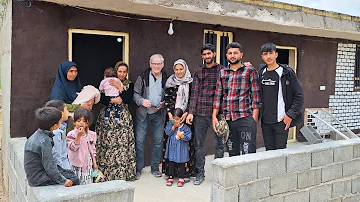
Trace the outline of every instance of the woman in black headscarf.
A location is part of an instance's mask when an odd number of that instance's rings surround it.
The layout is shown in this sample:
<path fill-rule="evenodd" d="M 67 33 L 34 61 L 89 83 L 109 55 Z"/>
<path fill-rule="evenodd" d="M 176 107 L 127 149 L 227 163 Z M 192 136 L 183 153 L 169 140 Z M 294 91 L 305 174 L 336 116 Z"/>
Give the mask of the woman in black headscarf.
<path fill-rule="evenodd" d="M 78 67 L 76 63 L 68 61 L 64 61 L 59 67 L 55 82 L 52 88 L 51 94 L 50 96 L 50 100 L 55 100 L 55 99 L 64 101 L 65 103 L 70 104 L 76 99 L 77 95 L 81 90 L 83 86 L 82 85 L 78 76 Z"/>

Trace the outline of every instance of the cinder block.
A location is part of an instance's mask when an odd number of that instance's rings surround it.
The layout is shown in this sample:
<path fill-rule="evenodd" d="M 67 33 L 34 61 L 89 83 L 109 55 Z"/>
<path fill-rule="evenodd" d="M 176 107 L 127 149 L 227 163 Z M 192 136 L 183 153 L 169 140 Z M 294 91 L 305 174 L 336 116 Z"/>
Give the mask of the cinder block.
<path fill-rule="evenodd" d="M 18 166 L 16 170 L 15 169 L 16 173 L 16 174 L 18 178 L 18 180 L 23 191 L 24 190 L 25 190 L 26 185 L 27 187 L 26 174 L 24 168 L 22 165 L 23 164 L 18 163 Z M 19 161 L 18 159 L 17 161 Z"/>
<path fill-rule="evenodd" d="M 30 201 L 35 201 L 36 199 L 34 194 L 33 191 L 29 185 L 27 185 L 26 193 L 26 197 L 27 201 L 32 202 Z"/>
<path fill-rule="evenodd" d="M 284 202 L 284 197 L 281 195 L 275 195 L 277 196 L 273 196 L 262 199 L 260 200 L 255 201 L 257 202 Z"/>
<path fill-rule="evenodd" d="M 19 182 L 17 182 L 16 185 L 16 197 L 19 202 L 21 202 L 21 200 L 24 196 L 24 194 L 23 190 L 20 186 Z"/>
<path fill-rule="evenodd" d="M 328 201 L 326 202 L 342 202 L 342 198 L 338 197 L 340 198 L 331 199 Z"/>
<path fill-rule="evenodd" d="M 288 195 L 284 196 L 284 202 L 304 202 L 309 201 L 309 190 L 305 190 L 301 191 L 297 191 Z"/>
<path fill-rule="evenodd" d="M 324 166 L 329 164 L 333 163 L 333 149 L 328 149 L 326 150 L 315 152 L 312 153 L 312 167 Z"/>
<path fill-rule="evenodd" d="M 135 188 L 126 182 L 122 180 L 114 180 L 101 183 L 96 183 L 78 186 L 71 187 L 70 189 L 61 185 L 55 185 L 39 187 L 31 187 L 32 190 L 37 202 L 57 202 L 62 201 L 93 202 L 106 201 L 133 202 L 134 198 L 134 192 Z"/>
<path fill-rule="evenodd" d="M 360 200 L 360 194 L 356 194 L 354 195 L 353 194 L 343 197 L 342 202 L 359 202 Z"/>
<path fill-rule="evenodd" d="M 356 194 L 356 193 L 360 193 L 360 177 L 358 177 L 353 179 L 352 180 L 351 185 L 352 189 L 351 193 Z"/>
<path fill-rule="evenodd" d="M 270 179 L 268 177 L 267 179 L 263 179 L 252 182 L 239 185 L 240 192 L 239 193 L 239 201 L 250 201 L 264 198 L 269 196 L 270 195 L 270 191 L 269 187 L 270 183 Z"/>
<path fill-rule="evenodd" d="M 316 185 L 321 184 L 321 168 L 315 168 L 317 169 L 312 169 L 307 171 L 299 172 L 298 175 L 298 188 L 300 189 Z"/>
<path fill-rule="evenodd" d="M 358 174 L 360 173 L 360 159 L 356 159 L 351 161 L 345 162 L 343 164 L 343 176 L 348 176 Z"/>
<path fill-rule="evenodd" d="M 334 198 L 349 194 L 351 193 L 351 180 L 349 179 L 350 180 L 345 180 L 337 181 L 332 184 L 332 195 L 331 193 L 332 198 Z"/>
<path fill-rule="evenodd" d="M 334 162 L 340 162 L 349 161 L 353 159 L 353 155 L 354 151 L 353 145 L 348 145 L 350 146 L 345 146 L 339 147 L 334 149 Z"/>
<path fill-rule="evenodd" d="M 293 173 L 289 174 L 276 176 L 270 179 L 270 195 L 273 195 L 290 191 L 297 189 L 297 175 L 296 173 Z"/>
<path fill-rule="evenodd" d="M 10 165 L 10 162 L 8 165 L 8 170 L 9 182 L 11 182 L 14 186 L 17 180 L 16 175 L 15 177 L 15 172 L 13 168 L 14 167 Z"/>
<path fill-rule="evenodd" d="M 257 180 L 257 162 L 249 162 L 251 163 L 246 163 L 225 168 L 222 167 L 217 165 L 213 165 L 213 176 L 214 182 L 226 188 L 235 186 L 248 182 Z M 231 160 L 231 158 L 228 159 Z"/>
<path fill-rule="evenodd" d="M 339 164 L 332 164 L 328 166 L 322 168 L 322 182 L 325 182 L 340 178 L 343 176 L 343 167 L 342 163 L 337 163 Z"/>
<path fill-rule="evenodd" d="M 237 186 L 226 188 L 216 183 L 212 183 L 212 189 L 211 198 L 211 202 L 229 202 L 238 201 L 239 195 L 239 187 Z"/>
<path fill-rule="evenodd" d="M 301 153 L 297 154 L 294 154 L 287 156 L 287 173 L 298 172 L 296 171 L 309 170 L 307 169 L 311 168 L 311 153 Z"/>
<path fill-rule="evenodd" d="M 310 189 L 310 202 L 313 202 L 326 201 L 330 199 L 331 199 L 331 194 L 332 188 L 331 184 L 323 184 L 321 185 L 320 185 Z"/>
<path fill-rule="evenodd" d="M 17 202 L 16 195 L 16 185 L 12 184 L 12 183 L 9 179 L 9 198 L 10 200 L 15 202 L 16 200 Z"/>
<path fill-rule="evenodd" d="M 278 175 L 281 175 L 286 173 L 286 158 L 285 156 L 283 157 L 275 158 L 263 160 L 258 161 L 258 179 L 261 179 Z"/>

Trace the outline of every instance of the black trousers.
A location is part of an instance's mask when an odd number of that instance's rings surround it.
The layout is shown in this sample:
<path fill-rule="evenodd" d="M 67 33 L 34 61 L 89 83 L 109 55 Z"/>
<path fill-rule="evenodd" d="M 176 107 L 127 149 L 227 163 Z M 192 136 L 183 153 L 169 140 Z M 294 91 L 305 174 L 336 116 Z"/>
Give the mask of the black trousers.
<path fill-rule="evenodd" d="M 288 136 L 288 130 L 285 130 L 285 126 L 286 126 L 284 122 L 280 122 L 272 124 L 267 124 L 263 122 L 262 121 L 261 127 L 262 125 L 262 130 L 264 142 L 266 150 L 271 150 L 282 149 L 286 148 Z"/>
<path fill-rule="evenodd" d="M 110 109 L 111 111 L 112 106 L 114 106 L 115 112 L 115 118 L 120 118 L 120 115 L 123 110 L 123 106 L 121 105 L 110 103 L 108 103 L 110 104 L 106 106 L 105 113 L 105 117 L 109 118 L 110 114 Z"/>
<path fill-rule="evenodd" d="M 229 126 L 230 132 L 230 137 L 228 141 L 228 146 L 229 156 L 235 156 L 240 155 L 240 150 L 242 154 L 252 153 L 256 153 L 256 139 L 257 127 L 257 123 L 253 118 L 251 115 L 250 116 L 238 119 L 234 121 L 227 121 Z"/>
<path fill-rule="evenodd" d="M 178 177 L 180 178 L 184 178 L 185 174 L 185 163 L 178 163 L 171 161 L 169 161 L 169 178 L 172 179 L 174 178 L 176 172 L 175 171 L 176 165 L 178 165 L 179 173 Z"/>

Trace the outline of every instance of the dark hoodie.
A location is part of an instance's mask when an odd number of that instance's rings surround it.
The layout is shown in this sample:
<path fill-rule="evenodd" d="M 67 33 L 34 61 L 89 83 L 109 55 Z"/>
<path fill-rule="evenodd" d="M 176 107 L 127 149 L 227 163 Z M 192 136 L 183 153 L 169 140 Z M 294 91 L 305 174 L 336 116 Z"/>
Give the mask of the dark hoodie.
<path fill-rule="evenodd" d="M 285 104 L 285 111 L 287 116 L 288 116 L 293 119 L 292 120 L 290 127 L 297 126 L 295 125 L 303 124 L 303 112 L 304 96 L 302 88 L 299 82 L 293 69 L 288 66 L 288 65 L 283 64 L 279 64 L 283 69 L 283 73 L 281 77 L 281 81 L 283 97 Z M 265 68 L 267 68 L 267 65 L 260 67 L 259 73 L 260 75 L 260 80 L 262 79 L 263 75 L 262 75 Z M 264 110 L 263 108 L 264 106 L 263 104 L 260 110 L 260 117 L 261 117 Z M 261 95 L 263 94 L 263 90 L 261 86 Z"/>

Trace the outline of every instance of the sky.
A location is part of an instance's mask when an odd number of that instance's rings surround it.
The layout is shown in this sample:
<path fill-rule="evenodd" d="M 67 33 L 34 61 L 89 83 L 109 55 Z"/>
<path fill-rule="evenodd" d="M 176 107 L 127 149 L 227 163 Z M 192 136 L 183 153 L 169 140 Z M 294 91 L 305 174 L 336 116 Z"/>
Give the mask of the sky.
<path fill-rule="evenodd" d="M 336 12 L 360 17 L 360 0 L 277 0 L 275 1 L 298 5 L 312 8 Z"/>

